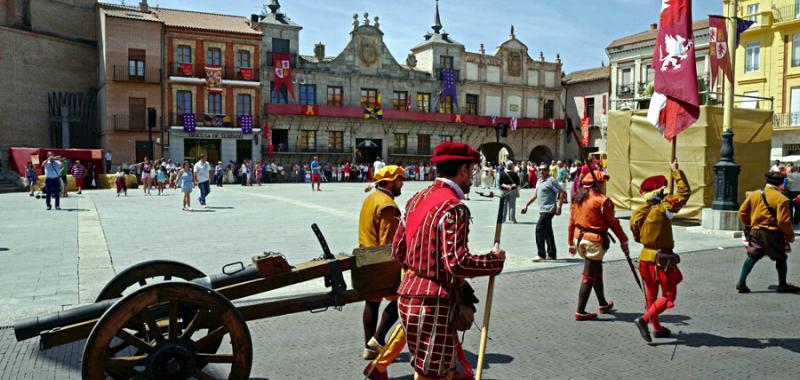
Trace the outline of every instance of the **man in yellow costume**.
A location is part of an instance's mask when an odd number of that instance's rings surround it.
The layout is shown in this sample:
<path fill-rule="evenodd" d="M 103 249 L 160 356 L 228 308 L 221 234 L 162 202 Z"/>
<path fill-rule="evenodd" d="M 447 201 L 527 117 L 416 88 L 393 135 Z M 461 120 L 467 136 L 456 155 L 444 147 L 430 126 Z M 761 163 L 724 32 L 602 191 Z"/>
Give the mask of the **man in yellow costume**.
<path fill-rule="evenodd" d="M 391 244 L 400 220 L 401 212 L 394 199 L 401 194 L 405 171 L 402 167 L 394 165 L 387 165 L 376 172 L 373 177 L 375 183 L 373 192 L 363 201 L 359 221 L 359 247 L 366 248 L 387 245 Z M 371 379 L 388 379 L 387 368 L 401 352 L 405 344 L 405 336 L 399 323 L 389 340 L 390 344 L 385 350 L 386 336 L 388 332 L 398 319 L 397 296 L 387 297 L 388 303 L 378 322 L 378 313 L 382 299 L 371 299 L 366 301 L 363 316 L 363 324 L 365 336 L 365 347 L 363 351 L 363 358 L 372 361 L 363 372 Z M 365 191 L 373 190 L 373 186 L 368 186 Z"/>
<path fill-rule="evenodd" d="M 680 261 L 679 256 L 673 253 L 674 244 L 672 228 L 672 219 L 687 202 L 692 193 L 683 171 L 679 171 L 677 161 L 670 163 L 671 176 L 677 186 L 677 194 L 666 195 L 668 179 L 661 175 L 649 177 L 643 181 L 640 190 L 646 202 L 632 213 L 630 224 L 634 239 L 644 245 L 639 260 L 639 268 L 645 287 L 646 312 L 634 321 L 644 341 L 651 342 L 652 338 L 647 323 L 653 324 L 653 335 L 657 338 L 668 338 L 672 333 L 660 324 L 658 315 L 667 309 L 673 307 L 677 294 L 677 286 L 682 280 L 682 275 L 677 265 Z M 660 286 L 661 296 L 658 296 Z"/>

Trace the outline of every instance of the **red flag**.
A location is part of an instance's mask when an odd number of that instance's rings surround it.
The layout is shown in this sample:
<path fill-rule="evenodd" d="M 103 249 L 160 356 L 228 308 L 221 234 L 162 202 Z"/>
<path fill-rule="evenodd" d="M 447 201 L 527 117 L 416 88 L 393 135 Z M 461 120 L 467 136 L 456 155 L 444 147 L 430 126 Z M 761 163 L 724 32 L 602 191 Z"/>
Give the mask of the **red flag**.
<path fill-rule="evenodd" d="M 262 133 L 262 138 L 263 142 L 267 144 L 268 148 L 268 152 L 269 156 L 273 155 L 273 148 L 271 131 L 268 122 L 265 118 Z"/>
<path fill-rule="evenodd" d="M 671 140 L 681 132 L 696 122 L 699 115 L 699 98 L 697 90 L 697 80 L 694 38 L 692 27 L 691 0 L 662 0 L 660 25 L 653 58 L 655 70 L 654 91 L 648 114 L 648 120 L 655 125 L 667 140 Z"/>
<path fill-rule="evenodd" d="M 290 94 L 294 98 L 292 79 L 291 58 L 290 53 L 273 53 L 273 59 L 275 79 L 274 92 L 277 96 L 281 88 L 286 85 Z"/>
<path fill-rule="evenodd" d="M 581 119 L 581 145 L 588 146 L 590 138 L 590 120 L 587 115 L 587 105 L 586 98 L 584 95 L 583 99 L 584 105 L 583 116 Z"/>
<path fill-rule="evenodd" d="M 720 69 L 724 72 L 727 78 L 732 81 L 733 79 L 730 64 L 730 60 L 726 22 L 727 21 L 725 17 L 713 15 L 709 17 L 710 28 L 709 26 L 710 38 L 709 46 L 711 77 L 711 87 L 714 89 Z"/>

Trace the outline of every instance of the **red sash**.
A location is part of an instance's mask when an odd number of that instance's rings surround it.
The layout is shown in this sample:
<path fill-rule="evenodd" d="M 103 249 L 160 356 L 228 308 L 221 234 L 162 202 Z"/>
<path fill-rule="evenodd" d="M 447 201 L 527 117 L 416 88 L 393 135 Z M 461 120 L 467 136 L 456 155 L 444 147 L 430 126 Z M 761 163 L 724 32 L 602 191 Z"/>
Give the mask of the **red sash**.
<path fill-rule="evenodd" d="M 411 214 L 407 215 L 405 228 L 406 236 L 406 242 L 410 244 L 418 229 L 422 224 L 430 211 L 434 209 L 437 206 L 449 200 L 458 200 L 458 198 L 453 190 L 446 184 L 436 184 L 440 187 L 432 192 L 422 200 L 419 203 Z"/>

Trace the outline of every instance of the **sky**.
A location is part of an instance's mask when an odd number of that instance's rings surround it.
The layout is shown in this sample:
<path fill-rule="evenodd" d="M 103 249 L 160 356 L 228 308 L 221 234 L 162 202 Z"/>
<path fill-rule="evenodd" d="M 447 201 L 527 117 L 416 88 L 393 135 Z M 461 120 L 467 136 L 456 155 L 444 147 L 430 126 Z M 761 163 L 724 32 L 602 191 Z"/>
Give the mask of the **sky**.
<path fill-rule="evenodd" d="M 613 40 L 646 30 L 650 24 L 657 23 L 662 0 L 440 0 L 440 14 L 444 28 L 453 39 L 465 45 L 467 51 L 478 52 L 480 44 L 484 42 L 487 54 L 492 54 L 497 46 L 509 37 L 510 25 L 514 24 L 516 37 L 528 46 L 530 56 L 537 60 L 540 51 L 544 52 L 546 60 L 551 61 L 560 53 L 565 72 L 595 67 L 608 62 L 605 47 Z M 349 43 L 353 14 L 358 13 L 361 21 L 365 12 L 369 12 L 370 20 L 379 15 L 385 43 L 398 62 L 403 63 L 411 48 L 421 42 L 433 23 L 435 0 L 423 0 L 377 1 L 373 0 L 282 0 L 281 11 L 304 28 L 300 33 L 300 54 L 313 55 L 314 43 L 321 42 L 326 45 L 326 55 L 335 56 Z M 247 16 L 255 13 L 261 13 L 265 0 L 149 0 L 150 6 L 154 6 Z M 712 14 L 722 14 L 722 0 L 693 0 L 693 19 L 698 20 Z M 128 5 L 137 5 L 140 0 L 125 0 Z M 123 0 L 100 0 L 119 3 Z"/>

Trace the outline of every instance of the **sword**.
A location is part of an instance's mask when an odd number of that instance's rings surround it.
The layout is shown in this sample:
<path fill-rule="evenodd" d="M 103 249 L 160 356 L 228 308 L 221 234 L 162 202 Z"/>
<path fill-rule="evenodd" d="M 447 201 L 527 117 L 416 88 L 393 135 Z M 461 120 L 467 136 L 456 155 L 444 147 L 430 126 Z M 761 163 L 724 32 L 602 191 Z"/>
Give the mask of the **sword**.
<path fill-rule="evenodd" d="M 489 279 L 487 290 L 487 295 L 485 305 L 483 324 L 481 334 L 477 367 L 476 380 L 482 380 L 486 347 L 488 338 L 489 320 L 490 322 L 495 277 L 493 274 Z M 499 246 L 504 216 L 506 197 L 500 196 L 499 206 L 496 226 L 495 230 L 494 243 L 495 248 Z"/>
<path fill-rule="evenodd" d="M 595 190 L 599 190 L 597 186 L 598 181 L 591 164 L 588 160 L 588 155 L 587 155 L 579 137 L 574 127 L 571 131 L 579 148 L 580 153 L 586 164 L 589 165 L 589 171 L 594 181 L 594 186 Z M 629 253 L 622 251 L 630 268 L 636 283 L 642 292 L 645 293 L 640 279 L 635 269 L 635 267 Z M 611 236 L 609 233 L 609 237 Z"/>

